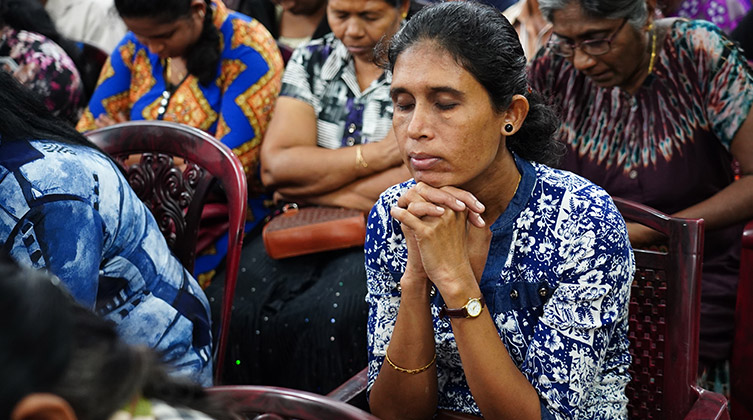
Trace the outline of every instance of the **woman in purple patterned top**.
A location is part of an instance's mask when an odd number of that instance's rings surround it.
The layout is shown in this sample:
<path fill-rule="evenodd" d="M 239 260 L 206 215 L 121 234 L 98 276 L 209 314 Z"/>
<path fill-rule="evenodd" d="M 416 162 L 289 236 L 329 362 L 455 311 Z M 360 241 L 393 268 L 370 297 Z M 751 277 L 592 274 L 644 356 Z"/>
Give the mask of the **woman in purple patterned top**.
<path fill-rule="evenodd" d="M 724 31 L 729 34 L 738 26 L 745 15 L 751 8 L 751 0 L 675 0 L 666 2 L 669 4 L 664 9 L 665 16 L 675 16 L 690 19 L 701 19 L 709 21 L 720 27 Z"/>
<path fill-rule="evenodd" d="M 653 20 L 651 8 L 641 1 L 609 0 L 588 3 L 582 0 L 540 0 L 541 11 L 553 24 L 553 36 L 547 49 L 541 51 L 530 67 L 533 87 L 549 95 L 562 112 L 563 123 L 557 135 L 568 148 L 562 167 L 584 176 L 607 190 L 610 194 L 641 202 L 664 212 L 682 217 L 704 218 L 706 228 L 702 294 L 700 355 L 702 366 L 721 366 L 730 354 L 734 325 L 734 314 L 742 224 L 753 216 L 753 75 L 740 50 L 715 26 L 707 22 L 672 19 Z M 652 244 L 662 240 L 655 231 L 628 224 L 632 245 Z M 732 161 L 738 161 L 743 175 L 735 182 Z"/>

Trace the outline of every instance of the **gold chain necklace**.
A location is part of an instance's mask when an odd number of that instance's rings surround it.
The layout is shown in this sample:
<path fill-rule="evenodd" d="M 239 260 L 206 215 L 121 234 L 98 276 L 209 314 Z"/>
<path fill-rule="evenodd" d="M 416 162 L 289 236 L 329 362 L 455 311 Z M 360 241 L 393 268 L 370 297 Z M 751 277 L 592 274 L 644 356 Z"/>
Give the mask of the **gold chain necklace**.
<path fill-rule="evenodd" d="M 652 45 L 649 65 L 648 70 L 648 74 L 651 74 L 653 70 L 656 54 L 656 40 L 657 38 L 656 33 L 654 30 L 654 26 L 653 22 L 652 22 L 649 27 L 649 31 L 651 32 L 652 36 Z"/>

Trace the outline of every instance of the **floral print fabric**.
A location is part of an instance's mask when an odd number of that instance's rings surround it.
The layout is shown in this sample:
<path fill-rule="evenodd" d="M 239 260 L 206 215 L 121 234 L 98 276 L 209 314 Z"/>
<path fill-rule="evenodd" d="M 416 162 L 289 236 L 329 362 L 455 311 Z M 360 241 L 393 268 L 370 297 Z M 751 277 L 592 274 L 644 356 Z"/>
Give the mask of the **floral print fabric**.
<path fill-rule="evenodd" d="M 18 31 L 7 26 L 0 28 L 0 70 L 13 74 L 16 79 L 34 92 L 50 111 L 57 116 L 72 122 L 76 121 L 81 110 L 84 92 L 80 75 L 73 61 L 60 46 L 42 35 L 22 30 Z"/>
<path fill-rule="evenodd" d="M 500 336 L 514 362 L 538 392 L 542 405 L 542 417 L 562 419 L 577 418 L 615 419 L 627 417 L 625 387 L 629 380 L 628 367 L 630 363 L 627 334 L 628 299 L 635 266 L 624 221 L 609 197 L 602 189 L 575 175 L 516 158 L 522 177 L 520 186 L 508 208 L 492 226 L 492 242 L 480 286 Z M 398 287 L 407 259 L 407 248 L 398 222 L 390 217 L 389 212 L 401 194 L 414 185 L 412 180 L 387 190 L 374 207 L 368 219 L 365 249 L 370 309 L 368 327 L 369 365 L 369 388 L 381 369 L 401 301 Z M 440 409 L 481 415 L 466 381 L 449 320 L 438 317 L 443 300 L 437 294 L 431 304 L 435 334 Z"/>
<path fill-rule="evenodd" d="M 735 29 L 745 15 L 751 8 L 751 4 L 750 0 L 683 0 L 679 8 L 674 14 L 676 16 L 691 19 L 701 19 L 709 21 L 713 23 L 728 34 Z"/>

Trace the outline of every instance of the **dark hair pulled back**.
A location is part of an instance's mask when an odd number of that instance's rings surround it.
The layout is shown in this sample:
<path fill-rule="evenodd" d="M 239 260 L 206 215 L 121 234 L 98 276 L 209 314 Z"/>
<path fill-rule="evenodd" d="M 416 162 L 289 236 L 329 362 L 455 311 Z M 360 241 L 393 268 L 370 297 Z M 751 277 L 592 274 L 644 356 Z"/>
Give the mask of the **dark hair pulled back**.
<path fill-rule="evenodd" d="M 72 126 L 53 115 L 42 102 L 37 94 L 24 86 L 8 73 L 0 71 L 0 138 L 4 142 L 8 141 L 42 139 L 58 141 L 69 144 L 77 144 L 97 148 Z"/>
<path fill-rule="evenodd" d="M 507 147 L 524 159 L 550 165 L 555 165 L 563 154 L 564 147 L 552 137 L 559 125 L 558 117 L 541 95 L 530 90 L 527 80 L 525 56 L 516 32 L 504 16 L 495 8 L 478 3 L 466 1 L 452 1 L 427 6 L 421 10 L 393 37 L 388 46 L 382 46 L 382 55 L 386 52 L 389 70 L 393 70 L 399 55 L 412 46 L 421 42 L 432 42 L 446 51 L 485 88 L 496 112 L 504 112 L 511 103 L 513 95 L 518 94 L 525 96 L 529 103 L 529 112 L 521 128 L 513 135 L 507 137 Z"/>
<path fill-rule="evenodd" d="M 211 0 L 204 0 L 207 6 L 203 22 L 203 29 L 196 43 L 188 49 L 185 58 L 188 72 L 198 78 L 201 84 L 207 85 L 213 82 L 217 75 L 221 52 L 220 47 L 220 34 L 213 21 L 214 11 Z M 122 18 L 146 18 L 153 19 L 158 22 L 172 22 L 182 18 L 189 18 L 191 11 L 191 0 L 115 0 L 116 9 Z"/>

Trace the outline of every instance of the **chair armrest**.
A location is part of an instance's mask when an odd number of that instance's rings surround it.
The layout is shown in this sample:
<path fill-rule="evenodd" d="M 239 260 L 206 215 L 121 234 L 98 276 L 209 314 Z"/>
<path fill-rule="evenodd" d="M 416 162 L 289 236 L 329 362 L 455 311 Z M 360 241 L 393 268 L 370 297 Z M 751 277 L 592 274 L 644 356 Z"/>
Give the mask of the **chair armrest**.
<path fill-rule="evenodd" d="M 368 384 L 368 367 L 366 367 L 345 382 L 329 393 L 326 396 L 339 401 L 348 402 L 365 390 Z"/>
<path fill-rule="evenodd" d="M 721 394 L 706 390 L 698 387 L 693 387 L 699 392 L 699 397 L 691 408 L 690 412 L 685 416 L 685 420 L 729 420 L 730 418 L 727 399 Z"/>

